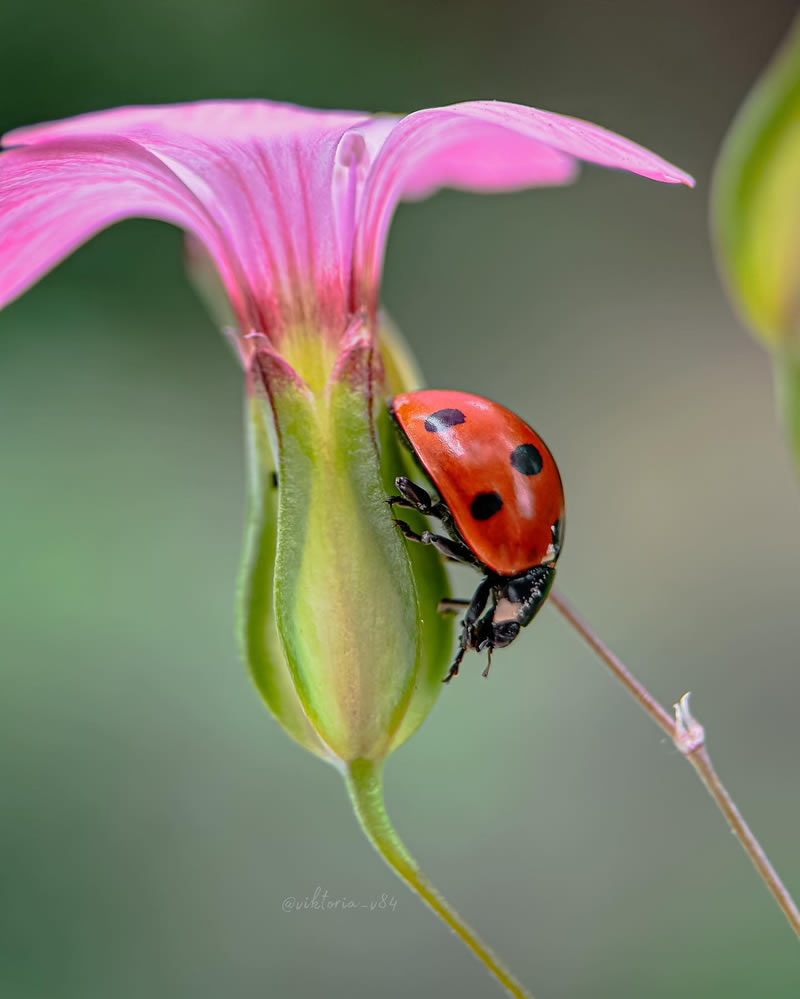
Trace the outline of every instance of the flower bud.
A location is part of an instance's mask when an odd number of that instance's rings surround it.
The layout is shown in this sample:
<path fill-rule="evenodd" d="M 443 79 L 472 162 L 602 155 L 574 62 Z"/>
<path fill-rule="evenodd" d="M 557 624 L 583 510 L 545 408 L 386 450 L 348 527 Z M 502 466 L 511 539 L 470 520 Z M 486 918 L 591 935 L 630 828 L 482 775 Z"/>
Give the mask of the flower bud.
<path fill-rule="evenodd" d="M 800 269 L 796 263 L 800 242 L 800 28 L 798 24 L 743 104 L 725 141 L 716 168 L 713 203 L 713 220 L 720 265 L 732 295 L 752 328 L 773 349 L 789 349 L 800 354 Z"/>
<path fill-rule="evenodd" d="M 410 551 L 394 525 L 386 499 L 393 478 L 404 470 L 399 446 L 385 410 L 388 371 L 394 381 L 413 372 L 396 338 L 384 335 L 377 355 L 364 320 L 358 317 L 343 338 L 327 381 L 314 387 L 298 373 L 320 370 L 320 340 L 297 338 L 305 347 L 292 353 L 293 366 L 267 346 L 256 346 L 249 363 L 250 501 L 240 600 L 240 621 L 245 654 L 257 684 L 274 715 L 297 741 L 330 761 L 379 760 L 414 731 L 433 705 L 446 671 L 452 624 L 437 614 L 436 605 L 448 589 L 441 559 L 431 550 Z M 399 392 L 405 382 L 390 387 Z"/>
<path fill-rule="evenodd" d="M 734 301 L 751 328 L 772 352 L 775 364 L 777 398 L 800 464 L 800 269 L 797 258 L 800 247 L 800 25 L 799 21 L 744 103 L 726 139 L 716 167 L 712 212 L 712 222 L 720 268 Z"/>

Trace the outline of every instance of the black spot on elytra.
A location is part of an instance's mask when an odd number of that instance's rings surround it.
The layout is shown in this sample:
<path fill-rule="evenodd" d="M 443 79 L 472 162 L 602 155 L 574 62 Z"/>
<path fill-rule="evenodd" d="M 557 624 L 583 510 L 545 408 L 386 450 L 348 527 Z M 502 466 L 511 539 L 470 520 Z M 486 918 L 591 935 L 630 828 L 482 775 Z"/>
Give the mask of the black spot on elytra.
<path fill-rule="evenodd" d="M 502 499 L 497 492 L 486 492 L 477 494 L 472 501 L 470 509 L 472 515 L 476 520 L 483 521 L 488 520 L 502 509 L 503 503 Z"/>
<path fill-rule="evenodd" d="M 433 413 L 426 419 L 424 424 L 426 431 L 433 433 L 438 433 L 453 426 L 461 424 L 465 422 L 465 416 L 463 412 L 457 409 L 442 409 Z"/>
<path fill-rule="evenodd" d="M 532 444 L 527 443 L 517 446 L 511 453 L 510 458 L 510 462 L 513 468 L 525 475 L 530 476 L 538 474 L 542 470 L 543 464 L 542 456 L 537 448 Z"/>

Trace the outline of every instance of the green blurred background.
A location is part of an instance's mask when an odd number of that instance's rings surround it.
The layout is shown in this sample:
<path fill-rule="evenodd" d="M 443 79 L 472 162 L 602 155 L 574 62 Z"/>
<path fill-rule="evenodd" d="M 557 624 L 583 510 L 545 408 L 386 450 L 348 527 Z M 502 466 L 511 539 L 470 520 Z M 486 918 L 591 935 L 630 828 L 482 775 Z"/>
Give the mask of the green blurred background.
<path fill-rule="evenodd" d="M 694 193 L 588 168 L 574 188 L 486 198 L 450 193 L 400 210 L 390 239 L 384 297 L 432 383 L 498 397 L 533 422 L 559 458 L 567 488 L 569 525 L 560 586 L 666 704 L 690 688 L 718 767 L 790 886 L 800 893 L 798 766 L 800 498 L 774 419 L 768 360 L 734 320 L 714 274 L 706 223 L 711 163 L 731 116 L 791 20 L 793 2 L 448 2 L 392 4 L 189 0 L 136 3 L 3 0 L 0 9 L 0 124 L 4 128 L 117 104 L 258 95 L 316 105 L 405 110 L 475 97 L 511 99 L 596 120 L 645 144 L 697 175 Z M 263 709 L 234 648 L 233 599 L 243 513 L 241 374 L 183 277 L 180 234 L 156 222 L 129 222 L 101 235 L 0 316 L 0 559 L 0 996 L 10 999 L 137 997 L 492 996 L 501 994 L 459 943 L 383 868 L 358 831 L 337 775 L 291 743 Z M 443 891 L 541 999 L 564 997 L 796 997 L 800 992 L 798 945 L 692 772 L 551 610 L 481 680 L 474 656 L 418 734 L 388 762 L 388 802 L 402 836 Z M 393 911 L 282 912 L 283 898 L 311 896 L 316 888 L 359 901 L 395 896 Z"/>

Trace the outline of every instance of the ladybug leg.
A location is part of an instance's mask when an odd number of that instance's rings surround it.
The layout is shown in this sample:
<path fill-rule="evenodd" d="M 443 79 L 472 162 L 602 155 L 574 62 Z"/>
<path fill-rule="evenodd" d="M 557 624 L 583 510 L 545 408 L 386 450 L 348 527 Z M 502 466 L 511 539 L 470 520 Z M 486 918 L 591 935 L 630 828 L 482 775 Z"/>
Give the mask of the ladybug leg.
<path fill-rule="evenodd" d="M 437 607 L 437 611 L 441 614 L 454 614 L 458 613 L 465 608 L 470 606 L 471 600 L 456 598 L 447 598 L 441 600 Z"/>
<path fill-rule="evenodd" d="M 425 514 L 429 514 L 432 507 L 432 500 L 430 495 L 427 491 L 404 476 L 400 476 L 395 479 L 395 485 L 401 495 L 388 497 L 387 502 L 392 506 L 399 506 L 406 509 L 413 509 Z"/>
<path fill-rule="evenodd" d="M 472 630 L 472 648 L 481 653 L 485 648 L 487 652 L 487 663 L 482 673 L 483 678 L 487 677 L 491 666 L 493 650 L 504 643 L 498 641 L 498 636 L 494 620 L 494 616 L 496 608 L 496 595 L 492 605 L 474 626 Z"/>
<path fill-rule="evenodd" d="M 443 682 L 447 683 L 458 674 L 460 665 L 467 650 L 477 647 L 478 635 L 481 630 L 479 619 L 485 608 L 492 589 L 492 584 L 489 577 L 483 577 L 470 602 L 462 623 L 458 652 Z"/>
<path fill-rule="evenodd" d="M 407 539 L 423 544 L 433 545 L 444 557 L 457 562 L 475 565 L 476 559 L 472 552 L 464 545 L 452 539 L 426 531 L 419 534 L 403 521 L 395 519 L 395 523 L 401 530 Z"/>
<path fill-rule="evenodd" d="M 452 664 L 446 676 L 442 682 L 445 683 L 449 683 L 453 677 L 458 675 L 460 666 L 461 663 L 467 650 L 466 646 L 460 647 Z"/>
<path fill-rule="evenodd" d="M 387 502 L 392 507 L 397 506 L 401 508 L 415 510 L 425 515 L 443 519 L 448 513 L 441 502 L 435 502 L 426 490 L 403 475 L 395 478 L 395 485 L 401 495 L 388 497 Z"/>

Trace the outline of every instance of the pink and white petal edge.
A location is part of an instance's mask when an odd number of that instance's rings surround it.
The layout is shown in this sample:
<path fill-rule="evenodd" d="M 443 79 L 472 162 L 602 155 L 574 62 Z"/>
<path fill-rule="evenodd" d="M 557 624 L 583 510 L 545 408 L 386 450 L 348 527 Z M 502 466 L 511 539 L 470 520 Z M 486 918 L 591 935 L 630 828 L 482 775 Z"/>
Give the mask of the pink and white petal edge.
<path fill-rule="evenodd" d="M 652 152 L 604 128 L 570 117 L 504 102 L 476 101 L 415 112 L 403 118 L 387 136 L 371 167 L 362 198 L 355 247 L 354 273 L 362 282 L 362 293 L 371 312 L 377 307 L 376 295 L 390 219 L 399 199 L 423 197 L 444 186 L 476 191 L 506 191 L 541 185 L 560 185 L 574 180 L 580 160 L 633 173 L 662 182 L 695 185 L 692 177 Z"/>

